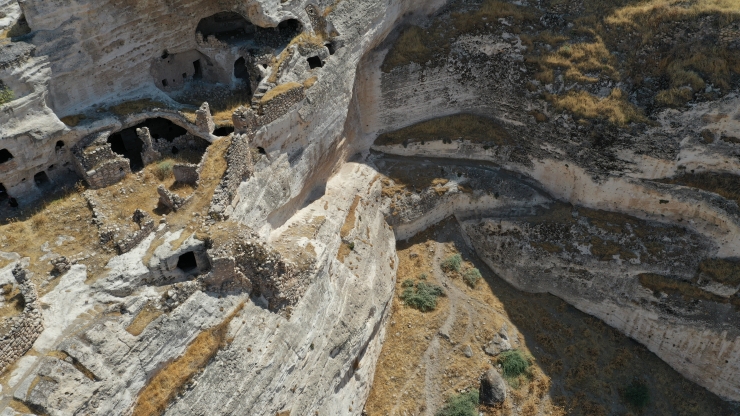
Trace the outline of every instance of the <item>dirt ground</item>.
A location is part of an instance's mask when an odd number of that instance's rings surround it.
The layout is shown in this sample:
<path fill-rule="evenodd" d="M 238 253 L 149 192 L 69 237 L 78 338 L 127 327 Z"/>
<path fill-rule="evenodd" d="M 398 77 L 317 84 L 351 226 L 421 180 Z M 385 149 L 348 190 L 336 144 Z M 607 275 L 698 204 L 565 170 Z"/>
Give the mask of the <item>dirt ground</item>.
<path fill-rule="evenodd" d="M 374 383 L 364 411 L 370 416 L 399 415 L 434 415 L 450 396 L 479 387 L 479 377 L 496 362 L 496 358 L 486 354 L 483 348 L 505 324 L 513 346 L 528 355 L 532 364 L 528 375 L 508 381 L 508 397 L 504 403 L 494 408 L 480 407 L 480 413 L 488 415 L 736 415 L 732 406 L 700 387 L 688 381 L 641 345 L 552 295 L 526 293 L 515 289 L 490 271 L 466 245 L 454 220 L 448 220 L 398 245 L 399 268 L 391 318 L 382 352 L 378 362 Z M 398 296 L 403 290 L 402 283 L 408 279 L 419 281 L 422 273 L 426 274 L 426 282 L 442 285 L 446 293 L 434 311 L 423 313 L 404 305 Z M 456 273 L 445 273 L 439 266 L 444 259 L 455 253 L 461 254 L 464 261 L 463 268 L 477 267 L 483 277 L 473 289 L 465 285 Z M 650 401 L 644 408 L 633 408 L 624 398 L 625 389 L 634 381 L 648 386 Z M 469 358 L 463 353 L 468 344 L 474 354 Z"/>

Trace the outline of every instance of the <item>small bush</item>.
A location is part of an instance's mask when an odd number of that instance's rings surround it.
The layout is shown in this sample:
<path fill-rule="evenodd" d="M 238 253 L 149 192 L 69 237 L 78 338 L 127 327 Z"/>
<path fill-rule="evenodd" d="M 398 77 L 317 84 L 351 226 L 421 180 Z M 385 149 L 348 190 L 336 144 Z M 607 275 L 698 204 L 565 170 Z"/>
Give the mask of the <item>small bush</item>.
<path fill-rule="evenodd" d="M 477 408 L 479 401 L 479 393 L 476 389 L 472 391 L 451 397 L 447 402 L 443 408 L 436 412 L 435 416 L 478 416 Z"/>
<path fill-rule="evenodd" d="M 2 105 L 11 101 L 15 98 L 13 91 L 8 87 L 1 82 L 0 83 L 0 105 Z"/>
<path fill-rule="evenodd" d="M 482 278 L 480 271 L 476 268 L 472 268 L 464 272 L 463 279 L 466 284 L 472 288 L 474 288 L 479 280 Z"/>
<path fill-rule="evenodd" d="M 406 288 L 400 296 L 406 305 L 424 312 L 432 311 L 436 308 L 437 302 L 437 298 L 444 295 L 444 291 L 440 286 L 428 284 L 424 282 L 419 282 L 416 286 L 416 291 L 413 287 L 413 282 L 409 279 L 403 283 Z M 408 282 L 412 283 L 410 287 L 405 286 Z"/>
<path fill-rule="evenodd" d="M 459 254 L 455 254 L 450 256 L 441 263 L 441 268 L 445 271 L 454 271 L 459 272 L 461 268 L 462 263 L 462 259 Z"/>
<path fill-rule="evenodd" d="M 419 279 L 423 280 L 427 280 L 428 276 L 426 273 L 422 273 L 419 275 Z"/>
<path fill-rule="evenodd" d="M 529 360 L 518 350 L 510 350 L 502 353 L 498 356 L 498 361 L 502 366 L 504 378 L 514 378 L 526 372 L 530 365 Z"/>
<path fill-rule="evenodd" d="M 638 408 L 641 408 L 648 404 L 649 400 L 649 390 L 647 386 L 641 382 L 635 381 L 625 388 L 624 395 L 625 400 L 631 405 Z"/>
<path fill-rule="evenodd" d="M 155 176 L 161 181 L 165 180 L 173 175 L 173 163 L 170 161 L 163 161 L 158 163 L 154 171 Z"/>
<path fill-rule="evenodd" d="M 402 283 L 402 287 L 405 288 L 407 288 L 414 287 L 415 283 L 412 279 L 407 279 Z"/>

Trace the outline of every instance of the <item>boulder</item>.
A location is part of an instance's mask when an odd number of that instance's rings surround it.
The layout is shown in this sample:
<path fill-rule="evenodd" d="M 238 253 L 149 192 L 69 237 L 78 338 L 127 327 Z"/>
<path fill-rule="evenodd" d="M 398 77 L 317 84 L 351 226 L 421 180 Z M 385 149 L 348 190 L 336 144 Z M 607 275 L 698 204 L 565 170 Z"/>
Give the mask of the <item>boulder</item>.
<path fill-rule="evenodd" d="M 512 348 L 509 338 L 506 326 L 504 326 L 493 338 L 489 343 L 485 345 L 484 350 L 489 355 L 495 356 L 505 351 L 511 350 Z"/>
<path fill-rule="evenodd" d="M 482 404 L 491 405 L 497 404 L 503 402 L 506 398 L 506 384 L 502 377 L 495 369 L 491 368 L 481 377 L 480 384 L 479 399 Z"/>

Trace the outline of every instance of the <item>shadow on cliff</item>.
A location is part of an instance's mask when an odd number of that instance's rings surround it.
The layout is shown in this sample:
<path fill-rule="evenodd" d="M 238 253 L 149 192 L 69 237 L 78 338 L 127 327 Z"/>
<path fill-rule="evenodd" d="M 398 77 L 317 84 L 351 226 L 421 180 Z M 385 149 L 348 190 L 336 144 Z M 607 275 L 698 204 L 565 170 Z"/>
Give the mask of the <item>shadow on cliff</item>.
<path fill-rule="evenodd" d="M 428 233 L 436 242 L 453 244 L 465 260 L 470 262 L 479 269 L 483 277 L 476 287 L 476 291 L 488 291 L 501 302 L 508 317 L 522 337 L 532 356 L 532 360 L 551 380 L 550 395 L 554 404 L 561 406 L 571 415 L 644 414 L 658 415 L 679 414 L 702 414 L 725 415 L 737 414 L 733 404 L 725 402 L 705 389 L 687 380 L 643 346 L 597 319 L 580 311 L 553 295 L 545 293 L 529 293 L 518 290 L 492 272 L 464 241 L 458 223 L 450 219 L 440 224 L 434 233 Z M 629 393 L 637 385 L 647 387 L 649 399 L 647 404 L 640 408 L 630 404 Z M 491 341 L 480 339 L 481 344 Z M 501 328 L 489 328 L 495 332 Z"/>

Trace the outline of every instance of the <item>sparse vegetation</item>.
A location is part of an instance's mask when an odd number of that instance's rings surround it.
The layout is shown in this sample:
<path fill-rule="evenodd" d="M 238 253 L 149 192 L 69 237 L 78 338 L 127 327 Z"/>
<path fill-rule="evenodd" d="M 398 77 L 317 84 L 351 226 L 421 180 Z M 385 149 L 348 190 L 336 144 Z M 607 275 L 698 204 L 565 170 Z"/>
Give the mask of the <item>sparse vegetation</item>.
<path fill-rule="evenodd" d="M 641 113 L 635 106 L 627 101 L 622 90 L 616 88 L 611 91 L 610 95 L 604 98 L 597 97 L 585 91 L 570 92 L 564 95 L 548 95 L 546 96 L 554 105 L 558 109 L 570 111 L 578 117 L 592 119 L 600 118 L 608 120 L 613 123 L 619 125 L 625 125 L 631 122 L 645 122 L 646 118 Z"/>
<path fill-rule="evenodd" d="M 504 377 L 508 379 L 513 379 L 523 374 L 525 374 L 530 366 L 530 362 L 521 351 L 516 349 L 502 352 L 497 358 L 498 363 L 501 364 Z"/>
<path fill-rule="evenodd" d="M 0 105 L 2 105 L 14 100 L 15 96 L 12 90 L 6 85 L 0 81 Z"/>
<path fill-rule="evenodd" d="M 646 384 L 642 382 L 638 381 L 634 381 L 624 389 L 624 398 L 628 404 L 636 408 L 643 408 L 649 403 L 650 399 L 649 390 Z"/>
<path fill-rule="evenodd" d="M 155 176 L 161 181 L 163 181 L 173 176 L 173 161 L 169 160 L 164 160 L 157 163 L 156 167 L 154 171 Z"/>
<path fill-rule="evenodd" d="M 432 311 L 437 307 L 437 298 L 444 295 L 444 291 L 442 287 L 422 282 L 417 283 L 414 291 L 413 282 L 411 280 L 411 286 L 405 286 L 410 280 L 406 280 L 403 285 L 406 288 L 403 292 L 400 297 L 406 305 L 424 312 Z"/>
<path fill-rule="evenodd" d="M 471 391 L 454 396 L 449 399 L 442 409 L 436 412 L 434 416 L 477 416 L 477 409 L 479 402 L 479 394 L 478 390 L 471 390 Z"/>
<path fill-rule="evenodd" d="M 492 119 L 472 114 L 458 114 L 424 121 L 401 129 L 396 131 L 382 134 L 376 139 L 374 144 L 380 146 L 396 145 L 413 142 L 422 142 L 438 140 L 453 140 L 462 139 L 477 143 L 492 143 L 498 145 L 512 144 L 511 137 L 504 127 Z"/>
<path fill-rule="evenodd" d="M 482 277 L 480 271 L 476 268 L 470 268 L 463 273 L 463 280 L 466 284 L 472 288 L 474 288 L 478 282 Z"/>
<path fill-rule="evenodd" d="M 66 125 L 70 127 L 76 127 L 81 121 L 86 119 L 87 117 L 83 114 L 76 114 L 78 115 L 73 115 L 62 117 L 60 120 Z"/>
<path fill-rule="evenodd" d="M 290 82 L 281 84 L 271 89 L 261 98 L 260 103 L 266 103 L 274 99 L 279 96 L 284 94 L 292 90 L 300 88 L 302 89 L 304 86 L 296 82 Z"/>
<path fill-rule="evenodd" d="M 168 108 L 168 106 L 161 102 L 149 99 L 138 99 L 140 100 L 127 101 L 107 108 L 106 110 L 118 116 L 126 116 L 132 114 L 139 113 L 157 108 Z"/>
<path fill-rule="evenodd" d="M 132 413 L 133 416 L 150 416 L 161 415 L 170 403 L 187 383 L 204 367 L 219 350 L 231 341 L 226 337 L 229 324 L 234 316 L 243 308 L 239 307 L 221 323 L 212 328 L 202 332 L 189 344 L 182 355 L 168 364 L 157 372 L 139 394 Z"/>
<path fill-rule="evenodd" d="M 443 270 L 448 272 L 453 271 L 458 272 L 461 270 L 462 262 L 462 257 L 458 254 L 453 254 L 446 258 L 440 265 Z"/>

